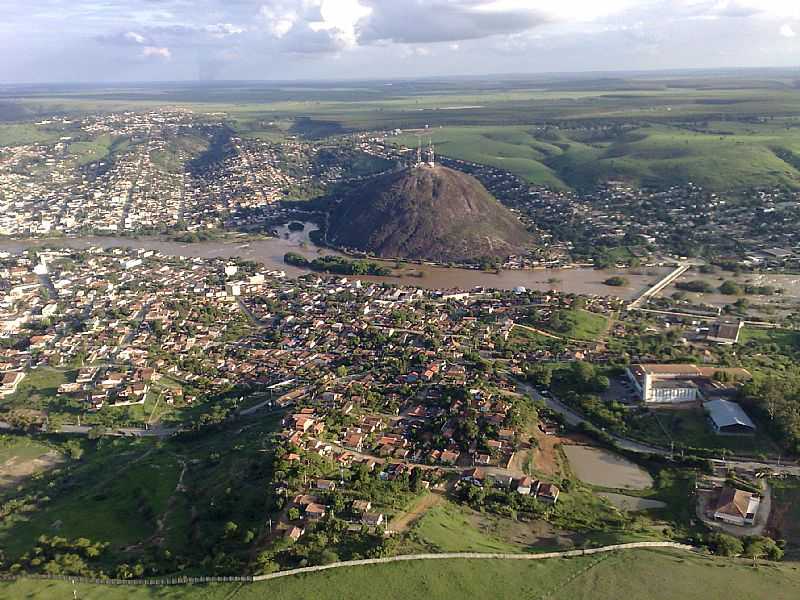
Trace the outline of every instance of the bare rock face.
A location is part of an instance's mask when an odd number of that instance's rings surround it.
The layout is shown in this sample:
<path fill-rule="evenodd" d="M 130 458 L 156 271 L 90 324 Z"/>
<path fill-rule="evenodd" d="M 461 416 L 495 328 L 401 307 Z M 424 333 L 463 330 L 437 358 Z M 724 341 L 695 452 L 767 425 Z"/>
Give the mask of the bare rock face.
<path fill-rule="evenodd" d="M 421 166 L 375 178 L 362 187 L 348 194 L 331 214 L 327 235 L 328 241 L 338 246 L 362 250 L 386 258 L 422 259 L 443 262 L 466 262 L 485 257 L 503 258 L 523 253 L 535 243 L 533 237 L 513 214 L 496 200 L 475 177 L 441 166 Z"/>

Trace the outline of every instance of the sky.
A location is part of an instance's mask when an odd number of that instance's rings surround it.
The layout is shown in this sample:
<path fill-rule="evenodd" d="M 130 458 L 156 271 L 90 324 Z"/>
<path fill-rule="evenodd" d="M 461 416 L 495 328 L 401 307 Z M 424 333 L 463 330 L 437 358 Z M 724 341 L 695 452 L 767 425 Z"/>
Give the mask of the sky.
<path fill-rule="evenodd" d="M 800 0 L 15 0 L 0 0 L 0 83 L 176 81 L 181 80 L 291 80 L 388 78 L 660 69 L 800 66 Z"/>

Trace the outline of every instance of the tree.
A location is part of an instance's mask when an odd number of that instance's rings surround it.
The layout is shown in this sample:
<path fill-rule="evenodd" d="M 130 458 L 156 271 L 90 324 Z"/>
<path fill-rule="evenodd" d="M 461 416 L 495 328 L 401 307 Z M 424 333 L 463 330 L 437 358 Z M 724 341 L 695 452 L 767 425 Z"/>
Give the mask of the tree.
<path fill-rule="evenodd" d="M 224 526 L 224 535 L 227 539 L 231 539 L 235 536 L 239 529 L 238 524 L 232 521 L 227 521 Z"/>
<path fill-rule="evenodd" d="M 299 520 L 300 516 L 300 512 L 298 508 L 294 507 L 293 507 L 288 510 L 287 514 L 288 518 L 290 521 L 294 521 Z"/>
<path fill-rule="evenodd" d="M 737 538 L 727 534 L 721 533 L 714 533 L 709 536 L 709 545 L 712 551 L 717 555 L 729 557 L 741 555 L 744 551 L 744 547 L 741 541 Z"/>

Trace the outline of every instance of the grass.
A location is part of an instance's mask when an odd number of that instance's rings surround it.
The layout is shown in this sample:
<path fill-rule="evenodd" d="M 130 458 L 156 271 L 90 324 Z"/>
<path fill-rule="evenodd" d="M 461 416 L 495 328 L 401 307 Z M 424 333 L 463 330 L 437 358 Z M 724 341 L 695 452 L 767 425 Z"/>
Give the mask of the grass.
<path fill-rule="evenodd" d="M 783 351 L 796 351 L 800 350 L 800 332 L 781 329 L 760 329 L 749 327 L 744 327 L 740 333 L 739 344 L 745 344 L 752 342 L 762 344 L 776 344 Z"/>
<path fill-rule="evenodd" d="M 138 542 L 148 537 L 155 529 L 155 517 L 165 510 L 167 500 L 175 488 L 180 468 L 176 459 L 165 454 L 157 454 L 142 461 L 144 453 L 122 451 L 118 448 L 116 452 L 110 449 L 85 458 L 82 466 L 59 493 L 54 493 L 42 510 L 10 517 L 0 524 L 0 544 L 9 556 L 15 556 L 31 547 L 38 535 L 59 535 L 70 538 L 84 537 L 98 541 L 110 541 L 117 547 Z"/>
<path fill-rule="evenodd" d="M 604 335 L 608 326 L 608 317 L 580 309 L 568 309 L 559 311 L 559 316 L 563 326 L 559 331 L 551 330 L 553 334 L 568 338 L 590 341 L 597 341 Z"/>
<path fill-rule="evenodd" d="M 465 509 L 448 502 L 434 507 L 421 517 L 412 530 L 413 536 L 423 545 L 441 552 L 458 552 L 463 551 L 486 552 L 520 552 L 519 547 L 489 536 L 477 529 L 468 518 Z"/>
<path fill-rule="evenodd" d="M 14 123 L 10 124 L 0 124 L 0 146 L 12 146 L 39 143 L 51 143 L 57 141 L 61 136 L 66 134 L 57 130 L 44 128 L 31 123 Z"/>
<path fill-rule="evenodd" d="M 705 412 L 700 408 L 674 411 L 669 410 L 653 411 L 651 417 L 637 421 L 637 426 L 641 432 L 639 436 L 666 445 L 671 441 L 675 442 L 677 447 L 697 448 L 711 450 L 728 450 L 749 455 L 772 454 L 777 450 L 771 439 L 760 430 L 753 436 L 723 436 L 715 434 L 709 426 Z"/>
<path fill-rule="evenodd" d="M 440 153 L 460 159 L 491 165 L 510 171 L 533 183 L 558 188 L 568 187 L 590 189 L 607 179 L 622 179 L 636 183 L 666 186 L 693 182 L 711 189 L 737 189 L 761 185 L 798 186 L 800 175 L 792 159 L 800 150 L 792 130 L 767 125 L 720 134 L 711 123 L 705 131 L 660 123 L 609 134 L 589 133 L 581 127 L 564 127 L 543 133 L 542 129 L 529 126 L 453 127 L 437 129 L 425 134 L 432 138 Z M 398 144 L 415 147 L 418 141 L 415 134 L 395 138 Z M 720 126 L 730 130 L 727 121 Z"/>
<path fill-rule="evenodd" d="M 14 436 L 0 436 L 0 465 L 12 459 L 25 461 L 35 459 L 45 454 L 52 449 L 47 446 L 26 438 Z"/>
<path fill-rule="evenodd" d="M 588 557 L 534 561 L 476 561 L 466 559 L 427 561 L 347 568 L 253 584 L 223 584 L 155 588 L 76 585 L 80 600 L 152 599 L 179 600 L 186 598 L 201 600 L 253 600 L 267 597 L 278 600 L 358 598 L 362 600 L 398 600 L 413 597 L 441 600 L 458 600 L 469 597 L 517 600 L 521 598 L 551 598 L 557 600 L 615 600 L 619 598 L 635 598 L 639 600 L 726 600 L 730 598 L 769 598 L 773 600 L 795 600 L 800 581 L 800 572 L 796 563 L 762 565 L 756 570 L 746 562 L 663 551 L 646 551 L 642 550 Z M 72 586 L 67 582 L 22 580 L 14 583 L 0 583 L 0 595 L 7 600 L 45 600 L 72 596 Z"/>

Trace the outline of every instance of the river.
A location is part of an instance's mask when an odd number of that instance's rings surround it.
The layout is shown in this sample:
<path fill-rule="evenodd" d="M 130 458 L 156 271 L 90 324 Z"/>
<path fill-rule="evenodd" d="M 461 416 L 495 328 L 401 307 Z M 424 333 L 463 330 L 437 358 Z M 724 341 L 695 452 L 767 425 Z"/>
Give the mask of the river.
<path fill-rule="evenodd" d="M 561 292 L 591 295 L 613 295 L 628 300 L 634 298 L 667 272 L 666 268 L 652 268 L 632 270 L 596 270 L 588 268 L 571 268 L 532 270 L 503 270 L 498 273 L 468 269 L 412 264 L 404 264 L 393 276 L 381 277 L 363 276 L 361 280 L 401 284 L 429 289 L 468 290 L 478 287 L 510 290 L 519 287 L 543 291 L 556 290 Z M 260 262 L 270 269 L 284 270 L 289 276 L 297 276 L 309 272 L 283 263 L 283 256 L 290 251 L 312 258 L 322 255 L 335 255 L 340 253 L 315 246 L 309 238 L 309 227 L 302 231 L 290 231 L 284 226 L 277 228 L 278 237 L 254 240 L 220 240 L 185 243 L 154 237 L 137 238 L 93 236 L 39 240 L 0 240 L 0 252 L 20 253 L 28 248 L 45 246 L 84 249 L 95 247 L 109 248 L 126 247 L 156 251 L 168 256 L 211 258 L 238 258 Z M 603 284 L 604 279 L 619 274 L 628 280 L 627 286 L 611 287 Z M 394 261 L 387 261 L 387 266 L 394 267 Z"/>

